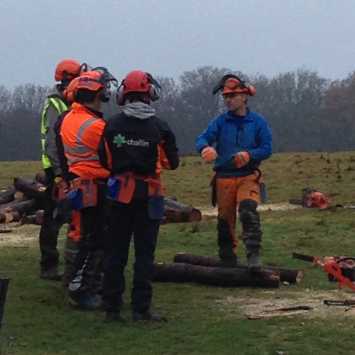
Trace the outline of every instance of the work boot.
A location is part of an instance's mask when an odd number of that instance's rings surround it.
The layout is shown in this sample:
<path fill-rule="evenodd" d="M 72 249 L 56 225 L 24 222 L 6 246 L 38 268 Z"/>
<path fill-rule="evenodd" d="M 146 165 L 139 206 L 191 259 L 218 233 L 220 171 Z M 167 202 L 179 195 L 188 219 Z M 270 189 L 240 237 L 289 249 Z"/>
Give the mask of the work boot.
<path fill-rule="evenodd" d="M 143 312 L 133 312 L 132 317 L 133 321 L 143 321 L 162 322 L 167 322 L 167 319 L 157 313 L 152 313 L 150 310 Z"/>
<path fill-rule="evenodd" d="M 253 252 L 249 252 L 247 255 L 247 257 L 248 269 L 252 271 L 258 271 L 261 269 L 262 265 L 259 253 L 259 251 L 255 251 Z"/>
<path fill-rule="evenodd" d="M 69 303 L 74 306 L 82 310 L 86 310 L 90 311 L 95 310 L 102 308 L 102 300 L 100 296 L 96 295 L 89 294 L 85 292 L 69 292 Z"/>
<path fill-rule="evenodd" d="M 57 267 L 53 267 L 55 268 L 46 269 L 42 269 L 40 273 L 40 278 L 46 280 L 57 281 L 61 281 L 63 276 L 63 273 L 59 273 Z"/>
<path fill-rule="evenodd" d="M 122 317 L 119 312 L 117 312 L 107 311 L 105 315 L 105 322 L 109 323 L 113 322 L 117 322 L 124 323 L 127 321 L 123 318 Z"/>

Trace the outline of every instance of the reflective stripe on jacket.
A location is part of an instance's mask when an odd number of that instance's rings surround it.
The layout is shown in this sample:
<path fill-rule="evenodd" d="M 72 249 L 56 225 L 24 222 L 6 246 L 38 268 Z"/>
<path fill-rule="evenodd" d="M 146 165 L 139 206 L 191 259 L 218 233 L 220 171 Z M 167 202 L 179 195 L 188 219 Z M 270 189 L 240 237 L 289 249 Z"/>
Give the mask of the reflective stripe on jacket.
<path fill-rule="evenodd" d="M 100 165 L 98 150 L 105 126 L 105 121 L 99 117 L 95 117 L 94 113 L 81 104 L 74 103 L 70 112 L 64 118 L 61 128 L 60 133 L 62 140 L 64 149 L 64 153 L 67 160 L 70 172 L 80 177 L 87 178 L 105 178 L 109 176 L 109 171 Z"/>
<path fill-rule="evenodd" d="M 62 112 L 67 111 L 68 107 L 64 101 L 60 97 L 56 95 L 51 96 L 47 97 L 41 115 L 41 128 L 40 126 L 41 134 L 41 149 L 42 153 L 41 157 L 42 163 L 44 169 L 51 168 L 52 166 L 51 160 L 49 158 L 46 150 L 48 143 L 47 141 L 48 131 L 54 128 L 49 126 L 54 123 L 49 122 L 48 115 L 49 107 L 53 107 L 58 114 L 58 117 Z"/>

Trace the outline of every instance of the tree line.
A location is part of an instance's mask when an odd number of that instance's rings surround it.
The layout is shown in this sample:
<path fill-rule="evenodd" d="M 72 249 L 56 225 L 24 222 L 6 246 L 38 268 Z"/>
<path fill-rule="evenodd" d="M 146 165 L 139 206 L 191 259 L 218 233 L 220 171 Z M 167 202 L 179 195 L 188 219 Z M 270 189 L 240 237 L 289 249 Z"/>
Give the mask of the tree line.
<path fill-rule="evenodd" d="M 166 77 L 158 78 L 162 88 L 161 98 L 155 105 L 160 117 L 167 121 L 176 134 L 179 148 L 182 154 L 193 154 L 195 137 L 207 126 L 209 121 L 224 109 L 221 97 L 212 95 L 212 88 L 225 73 L 233 72 L 254 85 L 257 90 L 256 96 L 249 99 L 250 108 L 266 117 L 272 127 L 275 152 L 299 151 L 326 151 L 355 150 L 355 71 L 342 80 L 329 80 L 320 76 L 315 72 L 303 69 L 279 74 L 271 78 L 261 75 L 247 77 L 231 69 L 206 66 L 185 72 L 176 80 Z M 40 156 L 40 112 L 46 96 L 54 91 L 53 88 L 31 84 L 19 85 L 11 90 L 0 84 L 0 160 L 37 160 Z M 107 117 L 120 110 L 112 99 L 103 109 Z"/>

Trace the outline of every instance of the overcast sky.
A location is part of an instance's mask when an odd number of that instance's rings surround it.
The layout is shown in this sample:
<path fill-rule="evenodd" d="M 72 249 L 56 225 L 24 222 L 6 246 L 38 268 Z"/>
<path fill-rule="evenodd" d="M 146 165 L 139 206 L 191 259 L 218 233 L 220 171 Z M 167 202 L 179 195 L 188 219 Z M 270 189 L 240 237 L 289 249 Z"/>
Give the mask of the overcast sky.
<path fill-rule="evenodd" d="M 355 70 L 355 0 L 160 0 L 0 0 L 0 37 L 1 41 L 0 70 L 0 84 L 10 87 L 21 83 L 52 84 L 55 64 L 63 58 L 71 57 L 95 65 L 107 66 L 119 79 L 127 72 L 133 69 L 142 69 L 156 75 L 170 76 L 176 78 L 185 71 L 206 65 L 231 68 L 247 74 L 263 74 L 270 76 L 298 68 L 314 69 L 322 76 L 333 79 L 346 77 L 348 73 Z"/>

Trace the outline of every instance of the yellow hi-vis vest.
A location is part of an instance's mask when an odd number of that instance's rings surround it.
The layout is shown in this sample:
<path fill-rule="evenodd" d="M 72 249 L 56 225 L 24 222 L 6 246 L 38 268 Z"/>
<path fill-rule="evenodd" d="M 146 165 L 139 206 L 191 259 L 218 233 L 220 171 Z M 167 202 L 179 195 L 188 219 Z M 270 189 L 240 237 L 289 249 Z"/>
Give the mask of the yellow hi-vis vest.
<path fill-rule="evenodd" d="M 54 96 L 49 96 L 45 102 L 44 108 L 43 108 L 41 116 L 41 144 L 42 154 L 41 158 L 43 167 L 43 169 L 51 168 L 52 165 L 48 156 L 46 153 L 46 138 L 49 127 L 48 126 L 48 119 L 47 114 L 49 106 L 53 106 L 58 113 L 58 117 L 64 111 L 68 110 L 68 106 L 63 100 L 58 97 Z"/>

